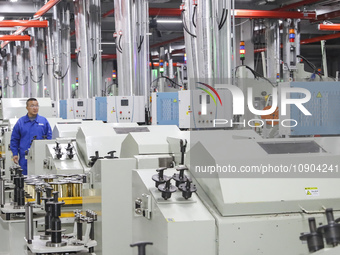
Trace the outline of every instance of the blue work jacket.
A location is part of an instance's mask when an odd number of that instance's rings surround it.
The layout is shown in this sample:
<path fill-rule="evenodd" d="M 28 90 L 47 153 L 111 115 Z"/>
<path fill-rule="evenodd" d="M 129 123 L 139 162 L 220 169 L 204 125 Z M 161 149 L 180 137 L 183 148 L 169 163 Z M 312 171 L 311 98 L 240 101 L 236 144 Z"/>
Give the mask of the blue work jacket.
<path fill-rule="evenodd" d="M 27 161 L 25 158 L 25 153 L 30 147 L 32 141 L 35 135 L 38 140 L 44 139 L 44 135 L 48 139 L 52 139 L 52 133 L 50 125 L 46 118 L 42 116 L 38 115 L 36 116 L 35 120 L 31 121 L 27 114 L 18 120 L 13 129 L 11 137 L 10 146 L 13 156 L 19 155 L 19 164 L 23 170 L 23 174 L 26 175 L 27 173 Z"/>

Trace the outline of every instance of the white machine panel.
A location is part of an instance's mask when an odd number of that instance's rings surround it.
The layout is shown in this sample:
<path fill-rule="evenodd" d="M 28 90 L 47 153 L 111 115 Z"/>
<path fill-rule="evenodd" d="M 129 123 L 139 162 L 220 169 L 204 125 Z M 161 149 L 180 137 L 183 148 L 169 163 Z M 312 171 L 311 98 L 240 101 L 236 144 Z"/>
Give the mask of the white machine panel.
<path fill-rule="evenodd" d="M 145 117 L 144 96 L 117 96 L 113 97 L 107 97 L 107 123 L 122 123 L 141 122 L 145 122 Z"/>
<path fill-rule="evenodd" d="M 90 161 L 90 157 L 95 155 L 95 152 L 98 151 L 100 157 L 108 156 L 107 153 L 111 151 L 116 151 L 115 156 L 119 156 L 121 149 L 121 145 L 124 139 L 125 139 L 129 132 L 144 132 L 144 131 L 148 132 L 148 127 L 140 127 L 135 123 L 110 123 L 93 126 L 81 126 L 78 131 L 76 137 L 77 147 L 86 164 Z"/>
<path fill-rule="evenodd" d="M 147 247 L 147 254 L 154 255 L 193 254 L 216 255 L 216 239 L 215 235 L 216 231 L 215 220 L 208 210 L 196 194 L 192 194 L 192 197 L 186 200 L 182 197 L 182 192 L 178 190 L 172 194 L 171 198 L 167 200 L 163 199 L 159 190 L 155 187 L 155 183 L 152 179 L 152 176 L 157 173 L 154 169 L 134 170 L 132 176 L 134 185 L 132 194 L 133 200 L 142 199 L 142 206 L 146 211 L 150 211 L 150 217 L 141 215 L 134 214 L 133 221 L 133 241 L 146 240 L 153 242 L 152 246 Z M 163 174 L 171 176 L 177 171 L 174 169 L 167 169 Z"/>
<path fill-rule="evenodd" d="M 140 133 L 130 133 L 126 138 L 122 144 L 122 150 L 119 156 L 125 158 L 130 158 L 136 155 L 147 154 L 155 154 L 170 153 L 170 147 L 167 141 L 167 137 L 172 136 L 180 137 L 183 133 L 187 132 L 180 131 L 178 127 L 169 125 L 169 126 L 163 125 L 165 126 L 147 126 L 150 132 Z"/>
<path fill-rule="evenodd" d="M 264 214 L 311 211 L 322 211 L 326 208 L 331 207 L 335 210 L 340 210 L 340 198 L 334 191 L 340 182 L 338 178 L 331 178 L 332 172 L 324 173 L 316 170 L 313 172 L 304 170 L 308 167 L 326 166 L 333 168 L 333 175 L 340 162 L 338 149 L 333 150 L 334 147 L 326 144 L 338 144 L 340 140 L 335 138 L 327 139 L 312 138 L 308 139 L 274 139 L 266 140 L 258 137 L 255 131 L 252 136 L 245 132 L 242 138 L 242 131 L 214 131 L 204 131 L 196 138 L 197 142 L 190 151 L 190 170 L 210 198 L 223 216 Z M 194 144 L 194 139 L 192 135 L 190 143 Z M 209 171 L 215 166 L 216 171 Z M 313 190 L 311 195 L 308 190 Z M 276 169 L 286 169 L 281 171 Z M 217 170 L 224 169 L 224 171 Z"/>
<path fill-rule="evenodd" d="M 214 128 L 214 119 L 223 119 L 228 121 L 228 123 L 224 125 L 218 125 L 218 127 L 230 127 L 231 120 L 233 119 L 232 110 L 232 98 L 231 94 L 228 90 L 224 89 L 216 89 L 221 99 L 222 105 L 217 98 L 213 98 L 208 94 L 204 91 L 196 90 L 178 91 L 179 101 L 179 128 Z M 202 104 L 204 104 L 204 100 L 206 103 L 206 113 L 203 109 Z"/>
<path fill-rule="evenodd" d="M 71 119 L 69 120 L 64 120 L 58 121 L 53 129 L 52 133 L 52 137 L 53 139 L 60 138 L 70 138 L 74 139 L 76 138 L 76 134 L 80 126 L 90 126 L 94 127 L 104 123 L 101 121 L 85 121 L 77 119 Z"/>
<path fill-rule="evenodd" d="M 93 119 L 92 110 L 93 106 L 92 105 L 92 99 L 82 99 L 78 98 L 76 99 L 67 99 L 67 119 Z"/>
<path fill-rule="evenodd" d="M 84 168 L 79 157 L 75 146 L 74 147 L 74 152 L 75 154 L 73 158 L 71 159 L 67 157 L 66 147 L 68 146 L 68 143 L 60 143 L 61 151 L 63 155 L 60 159 L 57 159 L 54 148 L 57 144 L 46 144 L 45 147 L 47 157 L 45 166 L 47 174 L 51 173 L 52 174 L 71 174 L 84 173 Z M 75 145 L 74 142 L 73 145 Z"/>
<path fill-rule="evenodd" d="M 26 106 L 26 102 L 28 98 L 3 98 L 1 99 L 2 107 L 2 118 L 5 119 L 15 118 L 19 118 L 27 114 Z M 38 100 L 39 106 L 39 115 L 41 115 L 47 118 L 50 117 L 56 117 L 53 115 L 52 106 L 52 102 L 50 98 L 35 98 Z"/>

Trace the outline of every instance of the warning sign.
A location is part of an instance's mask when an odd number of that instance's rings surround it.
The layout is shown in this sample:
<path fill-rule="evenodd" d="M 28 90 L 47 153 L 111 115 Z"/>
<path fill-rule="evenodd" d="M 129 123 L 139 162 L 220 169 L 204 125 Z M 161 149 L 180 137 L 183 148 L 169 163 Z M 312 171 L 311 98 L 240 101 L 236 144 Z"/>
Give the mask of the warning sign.
<path fill-rule="evenodd" d="M 317 187 L 306 187 L 305 190 L 305 194 L 308 196 L 319 196 L 319 191 Z"/>
<path fill-rule="evenodd" d="M 319 91 L 316 97 L 318 98 L 322 98 L 322 95 Z"/>

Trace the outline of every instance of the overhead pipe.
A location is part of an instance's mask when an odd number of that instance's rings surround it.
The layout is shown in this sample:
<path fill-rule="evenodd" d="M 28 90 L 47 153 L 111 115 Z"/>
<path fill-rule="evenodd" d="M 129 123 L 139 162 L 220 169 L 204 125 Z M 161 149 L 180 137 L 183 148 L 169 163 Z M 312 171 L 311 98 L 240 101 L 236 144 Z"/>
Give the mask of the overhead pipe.
<path fill-rule="evenodd" d="M 46 13 L 54 6 L 60 2 L 62 0 L 50 0 L 50 1 L 46 3 L 43 7 L 39 9 L 37 13 L 34 14 L 34 19 L 38 19 L 39 18 Z M 24 26 L 26 27 L 20 27 L 17 31 L 12 34 L 14 35 L 18 35 L 20 34 L 28 28 L 28 27 Z M 3 48 L 11 41 L 6 41 L 1 44 L 1 48 Z"/>
<path fill-rule="evenodd" d="M 318 27 L 319 30 L 326 31 L 340 31 L 340 24 L 319 24 Z"/>
<path fill-rule="evenodd" d="M 12 27 L 19 26 L 32 27 L 36 27 L 43 28 L 48 27 L 48 21 L 46 20 L 42 21 L 34 20 L 2 20 L 4 21 L 0 21 L 0 27 Z"/>
<path fill-rule="evenodd" d="M 300 43 L 301 44 L 307 44 L 316 42 L 320 42 L 322 40 L 329 40 L 333 39 L 340 38 L 340 33 L 334 33 L 336 34 L 332 34 L 320 36 L 308 39 L 301 40 Z"/>
<path fill-rule="evenodd" d="M 0 35 L 0 41 L 29 41 L 31 40 L 31 36 L 27 35 Z"/>
<path fill-rule="evenodd" d="M 298 7 L 311 4 L 321 1 L 319 0 L 304 0 L 302 1 L 290 4 L 274 9 L 272 10 L 275 11 L 282 11 L 286 10 L 295 9 Z"/>
<path fill-rule="evenodd" d="M 316 19 L 317 16 L 315 11 L 309 12 L 300 12 L 280 11 L 255 10 L 235 9 L 232 15 L 235 15 L 236 18 L 270 18 L 277 19 L 281 18 L 302 19 L 307 19 L 311 20 Z"/>
<path fill-rule="evenodd" d="M 310 19 L 316 19 L 317 17 L 316 12 L 312 11 L 313 12 L 302 12 L 282 11 L 281 9 L 267 10 L 255 10 L 239 9 L 235 9 L 234 13 L 236 18 L 277 18 Z M 173 16 L 177 17 L 181 16 L 182 11 L 178 8 L 162 8 L 164 9 L 156 8 L 149 8 L 149 16 Z M 114 14 L 114 8 L 101 16 L 104 18 Z M 287 8 L 290 9 L 292 8 Z"/>

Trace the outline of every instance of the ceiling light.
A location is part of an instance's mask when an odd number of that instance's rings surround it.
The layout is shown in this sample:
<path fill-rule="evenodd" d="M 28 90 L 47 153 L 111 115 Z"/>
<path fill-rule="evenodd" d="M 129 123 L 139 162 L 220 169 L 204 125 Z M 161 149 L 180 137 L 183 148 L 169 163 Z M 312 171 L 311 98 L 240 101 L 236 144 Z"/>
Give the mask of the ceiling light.
<path fill-rule="evenodd" d="M 10 2 L 17 2 L 17 0 L 10 0 Z"/>
<path fill-rule="evenodd" d="M 179 20 L 175 19 L 177 20 L 173 19 L 162 19 L 164 20 L 160 19 L 157 19 L 157 23 L 182 23 L 182 20 Z"/>

